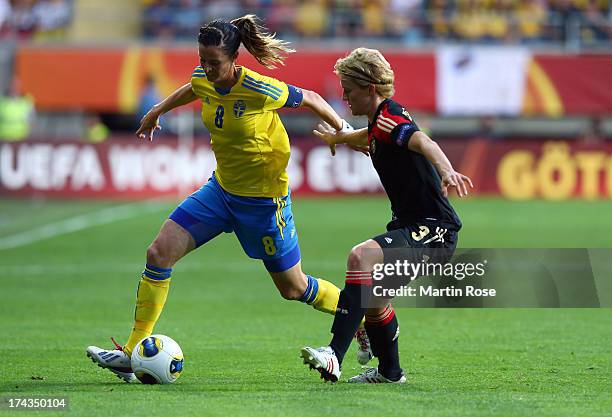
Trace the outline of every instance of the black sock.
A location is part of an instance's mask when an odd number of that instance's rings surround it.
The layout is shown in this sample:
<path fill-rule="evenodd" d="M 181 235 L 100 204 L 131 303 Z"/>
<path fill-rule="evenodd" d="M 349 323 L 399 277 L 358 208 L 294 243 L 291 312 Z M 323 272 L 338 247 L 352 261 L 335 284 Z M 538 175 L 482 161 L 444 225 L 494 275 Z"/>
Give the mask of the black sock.
<path fill-rule="evenodd" d="M 367 305 L 367 300 L 362 299 L 371 293 L 371 272 L 361 272 L 347 271 L 347 277 L 344 289 L 341 291 L 335 316 L 331 331 L 333 335 L 330 345 L 334 351 L 339 362 L 341 364 L 363 317 L 366 309 L 362 306 Z"/>
<path fill-rule="evenodd" d="M 402 370 L 400 366 L 398 348 L 398 322 L 393 309 L 389 306 L 382 314 L 376 317 L 366 317 L 365 327 L 369 338 L 373 355 L 379 359 L 379 364 L 378 369 L 381 374 L 392 381 L 398 380 L 402 374 Z"/>

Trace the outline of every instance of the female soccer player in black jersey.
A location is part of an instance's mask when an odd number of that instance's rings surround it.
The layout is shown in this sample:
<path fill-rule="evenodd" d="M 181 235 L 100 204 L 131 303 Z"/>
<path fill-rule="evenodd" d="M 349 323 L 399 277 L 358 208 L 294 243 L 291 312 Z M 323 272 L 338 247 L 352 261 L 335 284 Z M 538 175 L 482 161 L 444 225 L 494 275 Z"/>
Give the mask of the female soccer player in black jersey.
<path fill-rule="evenodd" d="M 389 64 L 379 51 L 359 47 L 345 57 L 338 60 L 334 72 L 339 76 L 343 90 L 343 99 L 347 101 L 353 115 L 367 115 L 369 127 L 351 132 L 338 132 L 330 127 L 321 125 L 314 133 L 330 145 L 345 143 L 356 149 L 360 148 L 368 151 L 391 203 L 392 219 L 387 226 L 387 232 L 359 244 L 352 249 L 348 257 L 345 287 L 341 293 L 332 329 L 333 337 L 330 345 L 316 349 L 305 347 L 301 352 L 304 362 L 319 371 L 323 379 L 336 382 L 340 375 L 340 366 L 354 334 L 364 314 L 366 331 L 370 339 L 372 354 L 379 359 L 379 366 L 354 377 L 348 382 L 365 383 L 402 383 L 407 380 L 399 364 L 398 345 L 399 326 L 389 298 L 378 304 L 364 300 L 363 294 L 371 294 L 373 266 L 388 261 L 382 249 L 401 248 L 441 249 L 447 259 L 454 251 L 461 222 L 447 199 L 449 188 L 455 188 L 460 197 L 468 195 L 468 187 L 473 187 L 470 178 L 454 170 L 448 159 L 437 144 L 421 131 L 404 107 L 391 99 L 394 92 L 394 74 Z"/>

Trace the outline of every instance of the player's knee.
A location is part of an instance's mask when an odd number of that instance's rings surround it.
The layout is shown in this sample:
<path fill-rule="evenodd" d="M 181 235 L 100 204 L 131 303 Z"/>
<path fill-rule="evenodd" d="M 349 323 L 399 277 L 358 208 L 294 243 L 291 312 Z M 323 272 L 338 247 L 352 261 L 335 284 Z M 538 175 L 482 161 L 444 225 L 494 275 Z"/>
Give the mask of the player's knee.
<path fill-rule="evenodd" d="M 377 254 L 375 250 L 376 248 L 370 241 L 366 241 L 352 248 L 349 254 L 347 262 L 347 270 L 352 271 L 371 271 L 375 263 L 379 262 Z"/>
<path fill-rule="evenodd" d="M 348 270 L 356 271 L 363 270 L 365 266 L 366 261 L 363 249 L 360 245 L 356 245 L 358 246 L 353 247 L 349 254 L 347 264 Z"/>
<path fill-rule="evenodd" d="M 154 241 L 147 249 L 146 256 L 147 260 L 147 264 L 156 266 L 161 267 L 168 267 L 172 265 L 168 265 L 169 261 L 165 255 L 164 251 L 158 241 Z"/>
<path fill-rule="evenodd" d="M 288 287 L 279 288 L 279 292 L 282 297 L 287 300 L 299 300 L 302 296 L 304 291 L 299 288 L 292 286 L 286 286 Z"/>

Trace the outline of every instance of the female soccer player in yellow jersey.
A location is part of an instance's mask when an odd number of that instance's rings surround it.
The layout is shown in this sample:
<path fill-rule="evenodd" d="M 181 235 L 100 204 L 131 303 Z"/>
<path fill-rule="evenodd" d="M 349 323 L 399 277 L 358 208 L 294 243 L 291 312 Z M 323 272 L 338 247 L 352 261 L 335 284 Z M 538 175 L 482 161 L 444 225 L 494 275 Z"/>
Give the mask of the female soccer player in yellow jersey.
<path fill-rule="evenodd" d="M 130 365 L 130 355 L 138 342 L 151 334 L 165 304 L 173 265 L 186 254 L 224 232 L 235 232 L 248 257 L 262 259 L 279 292 L 285 299 L 296 300 L 312 305 L 315 309 L 332 314 L 336 311 L 340 290 L 330 282 L 302 273 L 300 252 L 292 214 L 290 192 L 286 170 L 290 153 L 288 136 L 276 110 L 283 107 L 306 107 L 337 130 L 351 129 L 316 92 L 304 90 L 258 73 L 236 64 L 240 43 L 263 65 L 270 68 L 283 63 L 285 54 L 294 52 L 286 43 L 269 34 L 258 24 L 254 15 L 248 15 L 228 22 L 216 20 L 201 28 L 198 36 L 200 65 L 195 68 L 190 81 L 154 107 L 143 117 L 137 136 L 152 140 L 161 115 L 177 107 L 200 99 L 202 103 L 202 120 L 211 135 L 211 145 L 217 161 L 216 170 L 207 183 L 187 198 L 171 213 L 146 253 L 147 262 L 138 287 L 134 326 L 126 344 L 122 347 L 115 342 L 117 349 L 107 350 L 92 346 L 88 347 L 87 354 L 93 361 L 131 383 L 135 378 Z M 365 331 L 360 331 L 358 337 L 362 361 L 370 359 Z"/>

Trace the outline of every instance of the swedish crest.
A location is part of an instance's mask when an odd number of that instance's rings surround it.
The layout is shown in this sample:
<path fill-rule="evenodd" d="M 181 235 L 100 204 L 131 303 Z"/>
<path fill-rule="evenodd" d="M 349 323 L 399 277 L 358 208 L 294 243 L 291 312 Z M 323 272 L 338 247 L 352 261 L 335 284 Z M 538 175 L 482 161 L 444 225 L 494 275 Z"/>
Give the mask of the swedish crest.
<path fill-rule="evenodd" d="M 234 102 L 233 111 L 235 118 L 239 118 L 243 116 L 246 110 L 246 105 L 245 101 L 241 100 L 237 100 Z"/>

